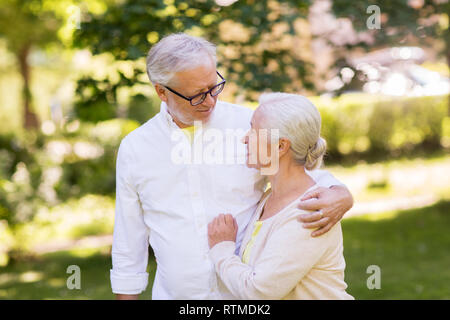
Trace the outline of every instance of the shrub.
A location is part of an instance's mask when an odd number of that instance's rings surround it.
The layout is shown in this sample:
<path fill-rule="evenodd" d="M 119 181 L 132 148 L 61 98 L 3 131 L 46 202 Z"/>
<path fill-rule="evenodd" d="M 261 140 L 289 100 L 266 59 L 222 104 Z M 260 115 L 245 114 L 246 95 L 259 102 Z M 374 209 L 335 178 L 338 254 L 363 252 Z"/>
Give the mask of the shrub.
<path fill-rule="evenodd" d="M 135 120 L 142 124 L 151 118 L 159 112 L 159 106 L 160 102 L 159 98 L 154 98 L 156 97 L 149 98 L 141 94 L 137 94 L 139 95 L 134 96 L 129 104 L 128 111 L 128 118 Z"/>
<path fill-rule="evenodd" d="M 360 96 L 356 99 L 352 99 L 347 96 L 328 100 L 316 98 L 312 99 L 320 110 L 322 117 L 322 135 L 326 138 L 328 145 L 328 152 L 333 158 L 340 159 L 349 155 L 358 158 L 365 158 L 373 156 L 384 158 L 414 152 L 418 150 L 436 150 L 444 146 L 444 142 L 449 140 L 445 137 L 447 129 L 445 122 L 448 110 L 448 96 L 437 96 L 392 98 L 367 96 Z"/>

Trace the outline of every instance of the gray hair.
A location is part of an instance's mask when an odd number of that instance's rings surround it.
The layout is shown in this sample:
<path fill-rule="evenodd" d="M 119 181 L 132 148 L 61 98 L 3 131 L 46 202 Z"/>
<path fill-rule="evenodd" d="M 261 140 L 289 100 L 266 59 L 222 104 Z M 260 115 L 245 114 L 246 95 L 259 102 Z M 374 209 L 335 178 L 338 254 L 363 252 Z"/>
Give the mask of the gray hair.
<path fill-rule="evenodd" d="M 175 73 L 186 70 L 205 64 L 209 60 L 205 59 L 205 55 L 210 57 L 212 62 L 215 64 L 217 63 L 216 54 L 216 46 L 203 38 L 191 36 L 183 33 L 177 33 L 166 36 L 162 39 L 150 49 L 146 61 L 147 71 L 150 81 L 154 84 L 159 83 L 163 85 L 168 85 Z"/>
<path fill-rule="evenodd" d="M 321 122 L 320 114 L 317 108 L 305 97 L 300 95 L 277 92 L 262 94 L 259 99 L 260 105 L 258 109 L 263 113 L 263 120 L 264 126 L 268 129 L 278 129 L 280 138 L 284 137 L 290 141 L 294 160 L 309 170 L 313 170 L 321 165 L 326 151 L 326 141 L 320 136 Z"/>

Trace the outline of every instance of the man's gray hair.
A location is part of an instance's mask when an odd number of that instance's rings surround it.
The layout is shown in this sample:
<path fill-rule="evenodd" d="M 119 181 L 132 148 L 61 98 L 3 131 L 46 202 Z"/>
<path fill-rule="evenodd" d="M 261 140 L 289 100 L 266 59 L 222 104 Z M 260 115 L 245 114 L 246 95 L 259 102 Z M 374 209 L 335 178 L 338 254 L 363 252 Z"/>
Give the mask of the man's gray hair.
<path fill-rule="evenodd" d="M 204 59 L 209 56 L 214 64 L 217 64 L 216 53 L 216 49 L 215 45 L 202 38 L 188 35 L 183 33 L 177 33 L 166 36 L 162 39 L 150 49 L 146 61 L 147 71 L 150 81 L 154 84 L 158 83 L 164 85 L 168 85 L 175 73 L 181 71 L 188 70 L 207 63 L 209 59 Z"/>
<path fill-rule="evenodd" d="M 267 129 L 279 129 L 279 138 L 287 138 L 290 142 L 294 160 L 298 163 L 305 166 L 306 169 L 311 170 L 320 166 L 326 150 L 326 141 L 320 136 L 321 122 L 320 114 L 317 108 L 305 97 L 300 95 L 276 92 L 277 93 L 267 93 L 260 96 L 258 109 L 263 113 L 263 126 Z"/>

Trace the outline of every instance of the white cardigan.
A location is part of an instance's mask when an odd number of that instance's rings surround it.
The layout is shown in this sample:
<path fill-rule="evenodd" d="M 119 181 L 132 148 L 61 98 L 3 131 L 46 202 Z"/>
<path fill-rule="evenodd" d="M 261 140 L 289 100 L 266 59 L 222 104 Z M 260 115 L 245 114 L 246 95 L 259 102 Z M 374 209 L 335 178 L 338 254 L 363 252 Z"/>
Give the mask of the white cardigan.
<path fill-rule="evenodd" d="M 249 265 L 242 262 L 242 255 L 251 236 L 254 224 L 259 218 L 263 207 L 270 194 L 269 190 L 262 198 L 248 227 L 244 236 L 239 256 L 235 255 L 235 242 L 227 241 L 219 243 L 210 249 L 209 255 L 213 262 L 217 273 L 222 283 L 221 288 L 228 292 L 223 292 L 223 297 L 227 299 L 348 299 L 355 299 L 344 290 L 348 287 L 344 281 L 345 261 L 343 255 L 343 242 L 341 226 L 339 222 L 325 234 L 315 238 L 311 237 L 311 229 L 305 229 L 297 219 L 300 214 L 306 212 L 296 208 L 301 196 L 273 216 L 264 220 L 250 253 Z"/>

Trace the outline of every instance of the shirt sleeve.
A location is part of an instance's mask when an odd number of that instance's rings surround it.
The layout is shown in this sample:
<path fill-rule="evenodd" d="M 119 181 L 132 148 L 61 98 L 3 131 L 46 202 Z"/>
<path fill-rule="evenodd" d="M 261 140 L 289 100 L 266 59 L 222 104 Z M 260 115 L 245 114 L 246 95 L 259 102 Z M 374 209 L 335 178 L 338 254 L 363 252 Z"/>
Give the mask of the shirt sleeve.
<path fill-rule="evenodd" d="M 310 232 L 303 228 L 296 220 L 297 214 L 288 219 L 281 225 L 277 226 L 266 242 L 265 246 L 253 267 L 242 262 L 239 256 L 234 255 L 234 242 L 226 241 L 220 243 L 211 248 L 210 255 L 218 275 L 233 295 L 239 299 L 261 300 L 266 299 L 281 299 L 294 289 L 300 281 L 317 263 L 325 253 L 329 244 L 329 233 L 317 238 L 310 237 Z"/>
<path fill-rule="evenodd" d="M 130 169 L 132 159 L 132 155 L 125 138 L 121 143 L 118 151 L 116 167 L 116 196 L 115 219 L 112 249 L 111 253 L 112 257 L 112 268 L 110 271 L 110 277 L 113 294 L 138 294 L 146 289 L 148 281 L 148 274 L 146 271 L 148 262 L 149 230 L 144 221 L 142 209 L 138 194 L 134 186 L 131 182 Z"/>
<path fill-rule="evenodd" d="M 306 172 L 316 183 L 317 184 L 322 187 L 328 188 L 332 186 L 345 186 L 345 184 L 344 184 L 334 177 L 331 173 L 326 170 L 315 169 L 315 170 L 308 171 L 310 170 L 305 170 Z"/>

